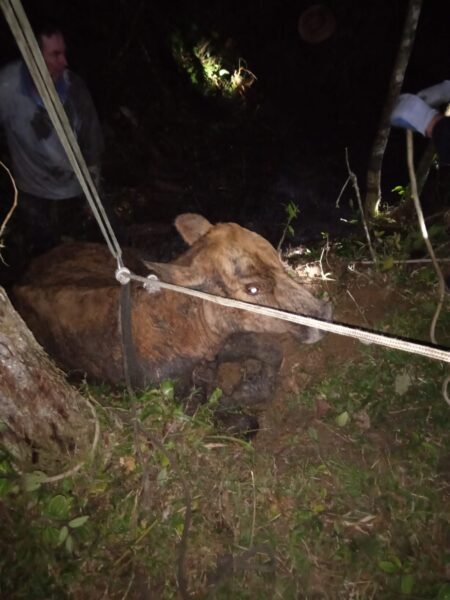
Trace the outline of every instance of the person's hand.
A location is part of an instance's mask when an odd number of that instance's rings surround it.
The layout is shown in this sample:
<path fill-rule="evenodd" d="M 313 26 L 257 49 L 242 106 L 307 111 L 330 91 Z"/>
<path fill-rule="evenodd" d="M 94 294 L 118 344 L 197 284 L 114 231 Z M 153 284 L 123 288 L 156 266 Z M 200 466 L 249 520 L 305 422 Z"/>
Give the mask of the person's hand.
<path fill-rule="evenodd" d="M 447 80 L 440 83 L 432 86 L 419 91 L 417 95 L 425 102 L 430 106 L 434 107 L 438 107 L 446 103 L 450 102 L 450 80 Z"/>
<path fill-rule="evenodd" d="M 439 114 L 436 110 L 432 108 L 419 97 L 412 94 L 404 94 L 400 95 L 391 115 L 391 125 L 408 129 L 412 129 L 426 136 L 427 129 L 430 123 L 435 116 Z"/>

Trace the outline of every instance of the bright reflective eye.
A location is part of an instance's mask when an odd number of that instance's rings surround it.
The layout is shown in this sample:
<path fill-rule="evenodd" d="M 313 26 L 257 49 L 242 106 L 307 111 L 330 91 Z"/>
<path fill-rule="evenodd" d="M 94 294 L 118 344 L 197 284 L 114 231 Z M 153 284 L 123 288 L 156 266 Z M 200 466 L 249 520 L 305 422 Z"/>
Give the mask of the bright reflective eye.
<path fill-rule="evenodd" d="M 248 294 L 253 295 L 254 295 L 258 294 L 259 290 L 258 287 L 254 286 L 247 286 L 247 290 L 246 290 Z"/>

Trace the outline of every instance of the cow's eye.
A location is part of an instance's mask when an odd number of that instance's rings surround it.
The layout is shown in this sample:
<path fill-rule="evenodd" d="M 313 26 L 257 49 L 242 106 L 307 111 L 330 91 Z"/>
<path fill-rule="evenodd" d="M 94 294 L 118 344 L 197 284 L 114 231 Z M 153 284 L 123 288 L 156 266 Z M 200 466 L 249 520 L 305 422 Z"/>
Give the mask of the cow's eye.
<path fill-rule="evenodd" d="M 254 296 L 258 294 L 259 292 L 259 288 L 255 285 L 248 285 L 247 284 L 246 289 L 247 294 Z"/>

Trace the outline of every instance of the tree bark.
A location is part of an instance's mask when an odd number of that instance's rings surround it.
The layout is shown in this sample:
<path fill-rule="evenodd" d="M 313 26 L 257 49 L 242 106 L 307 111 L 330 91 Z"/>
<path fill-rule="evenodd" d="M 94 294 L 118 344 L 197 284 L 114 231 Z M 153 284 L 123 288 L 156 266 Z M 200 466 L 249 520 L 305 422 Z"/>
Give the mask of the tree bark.
<path fill-rule="evenodd" d="M 415 37 L 422 4 L 422 0 L 410 0 L 408 7 L 400 45 L 391 76 L 387 96 L 379 122 L 378 131 L 373 144 L 367 177 L 365 211 L 367 217 L 375 217 L 381 198 L 381 173 L 382 163 L 390 131 L 390 116 L 401 89 Z"/>
<path fill-rule="evenodd" d="M 0 442 L 21 461 L 32 462 L 37 469 L 50 471 L 60 467 L 61 462 L 67 462 L 67 453 L 73 454 L 84 450 L 93 436 L 92 416 L 86 402 L 78 392 L 68 384 L 63 373 L 51 361 L 11 304 L 4 289 L 0 286 Z"/>

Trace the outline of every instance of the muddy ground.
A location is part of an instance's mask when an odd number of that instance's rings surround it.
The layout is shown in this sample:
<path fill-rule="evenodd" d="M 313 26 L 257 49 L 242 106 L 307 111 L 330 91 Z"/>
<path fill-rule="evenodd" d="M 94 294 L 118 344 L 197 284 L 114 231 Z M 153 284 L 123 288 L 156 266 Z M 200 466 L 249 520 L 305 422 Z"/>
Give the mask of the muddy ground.
<path fill-rule="evenodd" d="M 346 367 L 361 360 L 362 342 L 354 339 L 336 334 L 327 333 L 319 343 L 309 346 L 301 346 L 289 337 L 282 342 L 283 358 L 279 374 L 280 386 L 272 402 L 267 407 L 257 442 L 271 452 L 270 445 L 279 446 L 284 435 L 290 436 L 295 430 L 306 429 L 312 421 L 316 422 L 326 415 L 331 406 L 328 402 L 320 403 L 313 410 L 306 408 L 296 417 L 289 411 L 288 420 L 284 416 L 286 400 L 289 395 L 301 397 L 303 390 L 329 376 L 342 366 Z M 297 267 L 297 272 L 304 277 L 312 291 L 327 294 L 334 305 L 333 320 L 340 323 L 380 332 L 381 323 L 389 318 L 393 310 L 398 310 L 400 304 L 406 308 L 411 305 L 410 300 L 395 286 L 390 283 L 388 276 L 375 272 L 370 268 L 360 266 L 356 272 L 351 262 L 335 264 L 336 270 L 328 275 L 329 280 L 321 280 L 319 262 L 315 264 Z M 317 276 L 309 279 L 305 272 L 311 272 L 311 266 Z"/>
<path fill-rule="evenodd" d="M 321 341 L 312 345 L 302 345 L 288 336 L 281 341 L 282 360 L 278 375 L 278 384 L 272 400 L 264 408 L 256 444 L 270 452 L 279 445 L 284 435 L 290 436 L 295 430 L 307 429 L 310 423 L 325 416 L 331 407 L 327 402 L 319 403 L 313 410 L 307 408 L 299 413 L 297 418 L 289 412 L 289 417 L 285 418 L 286 399 L 290 396 L 299 397 L 301 402 L 302 391 L 334 373 L 342 366 L 346 368 L 361 359 L 362 342 L 342 335 L 327 333 Z M 401 306 L 406 310 L 414 304 L 409 297 L 406 289 L 404 294 L 393 284 L 388 275 L 374 272 L 372 268 L 365 266 L 356 268 L 353 263 L 338 260 L 327 274 L 327 279 L 320 278 L 324 268 L 330 268 L 330 263 L 320 266 L 319 261 L 297 266 L 296 271 L 305 282 L 311 292 L 329 297 L 334 307 L 333 320 L 340 323 L 380 332 L 381 324 Z"/>

